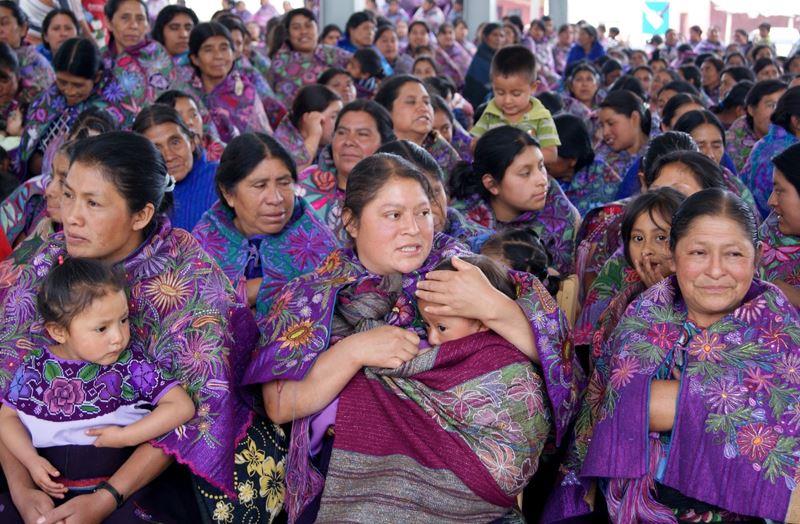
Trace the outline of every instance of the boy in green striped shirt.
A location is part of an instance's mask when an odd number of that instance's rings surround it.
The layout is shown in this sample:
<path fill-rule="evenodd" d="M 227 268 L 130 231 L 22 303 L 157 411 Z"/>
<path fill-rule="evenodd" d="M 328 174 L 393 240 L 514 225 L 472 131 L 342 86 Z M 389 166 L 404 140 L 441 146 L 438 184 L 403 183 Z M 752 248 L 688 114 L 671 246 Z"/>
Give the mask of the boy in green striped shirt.
<path fill-rule="evenodd" d="M 487 105 L 482 115 L 470 132 L 473 137 L 473 148 L 478 138 L 490 129 L 509 124 L 530 134 L 540 143 L 545 163 L 554 162 L 557 158 L 557 147 L 560 143 L 556 127 L 551 114 L 538 99 L 533 96 L 537 86 L 536 63 L 533 53 L 524 46 L 516 45 L 500 49 L 494 56 L 491 64 L 490 75 L 494 96 Z"/>

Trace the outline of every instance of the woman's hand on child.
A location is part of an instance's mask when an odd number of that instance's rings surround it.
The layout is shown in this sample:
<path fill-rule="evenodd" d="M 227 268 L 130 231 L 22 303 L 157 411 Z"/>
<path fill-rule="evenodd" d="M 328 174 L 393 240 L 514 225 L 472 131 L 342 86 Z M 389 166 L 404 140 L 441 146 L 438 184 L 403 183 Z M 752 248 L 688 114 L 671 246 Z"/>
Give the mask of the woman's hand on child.
<path fill-rule="evenodd" d="M 455 270 L 441 270 L 429 272 L 422 281 L 417 284 L 416 297 L 434 304 L 426 307 L 431 314 L 445 316 L 454 316 L 479 320 L 483 320 L 491 303 L 490 299 L 502 294 L 495 289 L 479 268 L 454 256 L 451 261 Z M 480 300 L 475 299 L 480 296 Z"/>
<path fill-rule="evenodd" d="M 49 461 L 41 457 L 36 457 L 31 463 L 26 465 L 32 479 L 39 488 L 53 498 L 63 499 L 67 489 L 60 483 L 53 481 L 52 478 L 61 476 L 59 472 Z"/>
<path fill-rule="evenodd" d="M 92 443 L 96 447 L 123 448 L 135 445 L 136 444 L 128 442 L 127 434 L 124 427 L 116 426 L 105 426 L 107 427 L 94 428 L 87 430 L 86 433 L 89 436 L 95 436 L 98 438 Z"/>

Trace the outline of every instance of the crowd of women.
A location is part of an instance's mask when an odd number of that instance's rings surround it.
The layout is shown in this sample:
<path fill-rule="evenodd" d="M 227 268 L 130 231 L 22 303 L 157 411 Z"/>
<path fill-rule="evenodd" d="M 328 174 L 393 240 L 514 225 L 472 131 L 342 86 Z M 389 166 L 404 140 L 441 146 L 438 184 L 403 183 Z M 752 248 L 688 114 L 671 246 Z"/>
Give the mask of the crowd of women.
<path fill-rule="evenodd" d="M 766 27 L 754 43 L 742 29 L 726 47 L 713 27 L 705 40 L 699 27 L 684 44 L 673 29 L 637 50 L 583 21 L 555 28 L 548 16 L 525 25 L 515 16 L 482 24 L 470 40 L 462 2 L 391 1 L 351 15 L 345 27 L 319 27 L 313 7 L 279 13 L 265 0 L 255 15 L 234 4 L 202 22 L 191 9 L 174 4 L 152 13 L 143 0 L 107 0 L 99 47 L 86 14 L 55 7 L 34 23 L 15 1 L 0 4 L 0 449 L 0 521 L 45 524 L 111 522 L 604 522 L 800 522 L 800 78 L 800 54 L 777 57 Z"/>

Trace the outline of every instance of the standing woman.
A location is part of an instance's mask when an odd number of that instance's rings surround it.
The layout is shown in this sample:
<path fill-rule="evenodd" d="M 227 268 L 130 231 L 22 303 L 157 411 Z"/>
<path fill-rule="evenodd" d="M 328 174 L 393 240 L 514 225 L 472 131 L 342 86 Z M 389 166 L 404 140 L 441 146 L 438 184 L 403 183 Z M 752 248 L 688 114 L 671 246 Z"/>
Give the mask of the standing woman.
<path fill-rule="evenodd" d="M 580 215 L 564 194 L 557 182 L 548 176 L 539 144 L 525 132 L 510 126 L 501 126 L 487 132 L 478 140 L 472 167 L 465 166 L 453 173 L 449 182 L 450 194 L 456 208 L 464 212 L 467 218 L 485 227 L 499 231 L 515 228 L 530 227 L 536 231 L 551 257 L 553 266 L 563 277 L 574 272 L 573 254 L 575 245 L 575 236 L 580 220 Z"/>
<path fill-rule="evenodd" d="M 343 105 L 340 97 L 330 89 L 322 85 L 316 85 L 303 86 L 298 92 L 289 115 L 281 121 L 274 133 L 274 138 L 286 148 L 294 159 L 299 169 L 304 169 L 312 164 L 316 164 L 322 150 L 331 142 L 335 123 Z"/>
<path fill-rule="evenodd" d="M 318 267 L 337 243 L 333 234 L 314 214 L 303 198 L 293 195 L 298 176 L 292 157 L 276 140 L 264 134 L 247 133 L 236 138 L 227 146 L 216 174 L 216 188 L 222 198 L 205 213 L 192 232 L 202 247 L 217 263 L 233 284 L 241 301 L 254 309 L 259 323 L 266 316 L 276 295 L 287 282 Z"/>
<path fill-rule="evenodd" d="M 291 104 L 297 91 L 304 85 L 316 83 L 318 76 L 331 67 L 345 68 L 350 58 L 351 53 L 333 46 L 317 43 L 317 19 L 309 9 L 300 8 L 289 11 L 284 17 L 283 24 L 288 37 L 273 56 L 270 70 L 266 78 L 272 87 L 278 100 L 285 104 Z"/>
<path fill-rule="evenodd" d="M 767 80 L 755 84 L 747 94 L 745 102 L 746 108 L 746 114 L 734 121 L 726 132 L 726 151 L 731 158 L 738 174 L 742 172 L 752 150 L 756 142 L 768 133 L 770 124 L 770 118 L 780 98 L 788 87 L 785 83 L 778 80 Z"/>
<path fill-rule="evenodd" d="M 109 491 L 126 500 L 139 491 L 143 499 L 139 511 L 164 522 L 210 521 L 212 514 L 242 516 L 249 511 L 253 521 L 266 523 L 281 510 L 284 443 L 281 430 L 250 410 L 235 387 L 237 370 L 246 363 L 258 332 L 249 309 L 236 305 L 234 291 L 227 278 L 188 232 L 173 228 L 164 213 L 170 202 L 168 173 L 159 152 L 145 137 L 129 132 L 113 132 L 79 142 L 62 189 L 61 215 L 65 229 L 34 249 L 24 242 L 18 249 L 16 258 L 6 261 L 0 270 L 0 313 L 5 334 L 0 346 L 0 387 L 4 396 L 12 385 L 9 370 L 15 369 L 26 355 L 31 337 L 39 341 L 46 335 L 33 303 L 46 273 L 63 257 L 84 257 L 116 265 L 125 274 L 132 336 L 144 345 L 147 356 L 179 381 L 196 403 L 196 418 L 156 442 L 139 445 L 121 468 L 111 472 L 107 482 L 112 488 L 79 495 L 53 509 L 53 500 L 36 488 L 24 467 L 0 446 L 0 458 L 11 492 L 0 519 L 5 522 L 15 507 L 27 522 L 46 521 L 102 522 L 114 512 L 118 503 Z M 259 486 L 248 500 L 234 496 L 249 486 Z M 172 476 L 158 478 L 174 460 L 179 462 Z M 255 453 L 263 457 L 255 469 L 247 458 Z M 107 387 L 119 387 L 112 379 Z"/>
<path fill-rule="evenodd" d="M 760 277 L 777 285 L 786 295 L 795 307 L 800 308 L 800 144 L 794 144 L 772 159 L 773 167 L 773 190 L 768 201 L 772 212 L 762 224 L 760 230 L 760 238 L 764 247 Z"/>
<path fill-rule="evenodd" d="M 489 23 L 484 26 L 480 35 L 481 41 L 467 71 L 463 93 L 464 97 L 475 109 L 485 102 L 491 91 L 490 67 L 493 57 L 497 50 L 505 45 L 505 37 L 502 27 L 496 23 Z"/>
<path fill-rule="evenodd" d="M 37 47 L 37 51 L 51 62 L 60 45 L 67 40 L 78 36 L 78 31 L 79 25 L 74 13 L 68 9 L 60 8 L 54 8 L 44 18 L 42 26 L 42 43 Z"/>
<path fill-rule="evenodd" d="M 361 99 L 345 105 L 337 117 L 331 144 L 323 149 L 317 164 L 309 167 L 299 174 L 299 186 L 297 193 L 305 198 L 317 216 L 340 240 L 344 240 L 346 235 L 341 225 L 341 212 L 349 174 L 355 165 L 363 159 L 374 154 L 381 145 L 395 139 L 391 117 L 383 107 L 373 101 Z"/>
<path fill-rule="evenodd" d="M 769 214 L 769 207 L 767 203 L 772 187 L 772 170 L 771 159 L 789 146 L 797 142 L 800 137 L 800 85 L 787 90 L 780 97 L 770 118 L 771 125 L 767 134 L 755 144 L 740 175 L 743 181 L 753 194 L 763 219 Z"/>
<path fill-rule="evenodd" d="M 407 75 L 398 75 L 390 78 L 383 82 L 374 100 L 385 108 L 391 115 L 395 135 L 401 140 L 406 139 L 416 143 L 428 151 L 437 161 L 448 175 L 460 159 L 454 148 L 433 129 L 434 113 L 431 98 L 422 81 L 415 77 Z"/>
<path fill-rule="evenodd" d="M 146 5 L 143 0 L 109 0 L 104 6 L 104 14 L 107 21 L 110 35 L 108 46 L 103 53 L 104 65 L 116 78 L 123 90 L 130 95 L 139 108 L 153 102 L 160 93 L 169 89 L 176 84 L 177 76 L 171 57 L 161 44 L 150 39 L 147 33 L 149 26 Z"/>
<path fill-rule="evenodd" d="M 1 0 L 0 6 L 0 41 L 9 45 L 16 53 L 19 65 L 19 102 L 23 105 L 27 105 L 54 82 L 55 78 L 54 73 L 47 59 L 36 51 L 36 47 L 23 43 L 28 30 L 28 19 L 17 3 L 9 0 Z"/>
<path fill-rule="evenodd" d="M 61 45 L 53 60 L 53 66 L 56 72 L 56 81 L 37 97 L 28 108 L 27 122 L 20 146 L 20 167 L 25 176 L 33 176 L 49 170 L 53 149 L 58 147 L 79 114 L 89 108 L 104 109 L 115 119 L 119 128 L 130 127 L 135 114 L 139 109 L 108 70 L 104 69 L 101 55 L 93 41 L 82 38 L 72 38 Z"/>
<path fill-rule="evenodd" d="M 246 76 L 234 67 L 234 44 L 230 32 L 218 22 L 209 22 L 196 25 L 191 33 L 189 57 L 195 70 L 191 86 L 193 92 L 198 99 L 202 101 L 218 131 L 223 142 L 227 143 L 239 134 L 247 132 L 272 132 L 265 109 L 255 87 Z"/>
<path fill-rule="evenodd" d="M 131 130 L 144 136 L 154 144 L 164 159 L 169 174 L 172 179 L 173 207 L 168 214 L 174 227 L 191 231 L 204 213 L 218 200 L 214 180 L 218 162 L 208 162 L 203 148 L 196 145 L 192 131 L 188 128 L 174 108 L 161 104 L 154 104 L 142 110 L 137 116 Z"/>

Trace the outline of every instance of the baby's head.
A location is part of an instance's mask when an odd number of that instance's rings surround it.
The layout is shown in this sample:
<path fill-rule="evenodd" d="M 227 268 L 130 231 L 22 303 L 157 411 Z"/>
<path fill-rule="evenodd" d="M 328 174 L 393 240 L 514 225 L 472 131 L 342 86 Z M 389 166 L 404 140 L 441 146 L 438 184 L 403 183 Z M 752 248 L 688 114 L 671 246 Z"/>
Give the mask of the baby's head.
<path fill-rule="evenodd" d="M 37 297 L 38 308 L 49 334 L 59 345 L 65 358 L 105 365 L 114 364 L 130 342 L 130 332 L 128 320 L 128 303 L 124 288 L 125 282 L 123 275 L 102 262 L 79 258 L 69 258 L 53 268 L 48 275 Z"/>
<path fill-rule="evenodd" d="M 555 270 L 549 268 L 552 262 L 551 257 L 545 248 L 536 232 L 531 228 L 520 228 L 516 229 L 509 229 L 491 236 L 481 245 L 480 252 L 501 264 L 516 271 L 529 273 L 538 278 L 553 296 L 557 293 L 560 277 Z"/>
<path fill-rule="evenodd" d="M 428 342 L 432 345 L 438 345 L 474 334 L 489 329 L 479 320 L 459 317 L 435 315 L 425 311 L 426 306 L 434 305 L 420 299 L 417 304 L 428 335 Z M 515 288 L 510 279 L 505 269 L 488 257 L 481 255 L 473 255 L 460 258 L 464 261 L 478 267 L 494 287 L 508 296 L 515 300 L 516 296 Z M 437 265 L 434 270 L 455 270 L 450 259 L 446 259 Z"/>

